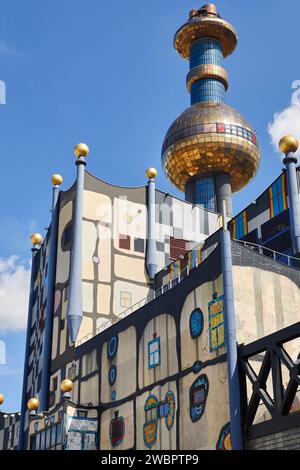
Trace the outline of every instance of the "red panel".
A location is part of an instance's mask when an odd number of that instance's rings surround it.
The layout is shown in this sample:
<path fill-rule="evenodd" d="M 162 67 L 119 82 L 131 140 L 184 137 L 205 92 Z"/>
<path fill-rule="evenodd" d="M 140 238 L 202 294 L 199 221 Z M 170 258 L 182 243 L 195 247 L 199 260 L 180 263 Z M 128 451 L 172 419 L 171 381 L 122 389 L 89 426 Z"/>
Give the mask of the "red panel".
<path fill-rule="evenodd" d="M 189 251 L 189 242 L 185 240 L 173 238 L 174 237 L 170 237 L 170 258 L 174 260 L 178 259 Z"/>
<path fill-rule="evenodd" d="M 224 133 L 225 131 L 225 125 L 221 123 L 217 123 L 217 129 L 218 133 Z"/>
<path fill-rule="evenodd" d="M 126 235 L 121 235 L 120 233 L 119 242 L 119 248 L 124 249 L 130 250 L 130 236 Z"/>

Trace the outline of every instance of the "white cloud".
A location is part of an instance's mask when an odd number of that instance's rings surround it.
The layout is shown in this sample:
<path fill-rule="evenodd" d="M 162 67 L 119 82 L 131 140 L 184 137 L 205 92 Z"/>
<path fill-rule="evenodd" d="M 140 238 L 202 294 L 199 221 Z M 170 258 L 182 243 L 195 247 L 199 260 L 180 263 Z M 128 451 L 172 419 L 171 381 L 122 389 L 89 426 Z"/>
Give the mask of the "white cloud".
<path fill-rule="evenodd" d="M 0 332 L 17 331 L 26 329 L 30 278 L 30 261 L 24 262 L 17 256 L 11 256 L 7 258 L 0 258 Z"/>
<path fill-rule="evenodd" d="M 271 140 L 274 147 L 275 151 L 279 152 L 278 145 L 281 138 L 285 135 L 290 134 L 295 136 L 300 143 L 300 92 L 299 94 L 300 81 L 296 81 L 292 83 L 292 88 L 297 90 L 292 94 L 291 104 L 286 108 L 274 114 L 272 122 L 269 122 L 267 130 L 271 137 Z M 296 154 L 300 157 L 300 147 Z"/>

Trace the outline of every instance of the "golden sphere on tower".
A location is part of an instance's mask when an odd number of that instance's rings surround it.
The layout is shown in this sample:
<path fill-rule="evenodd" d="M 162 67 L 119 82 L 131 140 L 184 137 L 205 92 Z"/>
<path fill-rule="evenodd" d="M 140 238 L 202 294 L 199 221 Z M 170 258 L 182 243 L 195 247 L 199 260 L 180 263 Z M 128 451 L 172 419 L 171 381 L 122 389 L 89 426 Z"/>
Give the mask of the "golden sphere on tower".
<path fill-rule="evenodd" d="M 75 156 L 79 158 L 79 157 L 84 156 L 82 157 L 87 157 L 89 153 L 89 147 L 84 143 L 79 143 L 75 146 L 74 151 Z"/>
<path fill-rule="evenodd" d="M 3 394 L 0 394 L 0 405 L 2 405 L 3 404 L 5 399 Z"/>
<path fill-rule="evenodd" d="M 64 379 L 61 383 L 60 387 L 62 392 L 71 392 L 73 388 L 73 382 L 69 379 Z"/>
<path fill-rule="evenodd" d="M 59 174 L 53 174 L 51 178 L 51 181 L 53 185 L 54 186 L 58 185 L 58 186 L 62 184 L 63 183 L 63 179 L 61 175 Z"/>
<path fill-rule="evenodd" d="M 38 399 L 36 398 L 32 398 L 28 400 L 27 405 L 28 410 L 33 411 L 38 409 L 40 405 L 40 403 Z"/>
<path fill-rule="evenodd" d="M 42 238 L 41 234 L 37 233 L 35 233 L 31 235 L 31 241 L 33 245 L 40 244 L 42 243 Z"/>
<path fill-rule="evenodd" d="M 232 192 L 236 192 L 246 186 L 256 173 L 259 165 L 260 157 L 260 151 L 256 135 L 249 123 L 244 119 L 240 113 L 230 106 L 220 102 L 204 102 L 195 104 L 187 109 L 173 122 L 166 135 L 162 149 L 162 166 L 167 176 L 178 189 L 184 191 L 186 183 L 193 177 L 203 177 L 220 173 L 226 173 L 230 175 L 231 179 Z"/>
<path fill-rule="evenodd" d="M 285 154 L 292 152 L 296 152 L 298 148 L 298 141 L 294 136 L 290 135 L 286 135 L 280 139 L 279 146 L 280 151 Z"/>
<path fill-rule="evenodd" d="M 146 174 L 149 179 L 157 177 L 157 171 L 154 167 L 150 167 L 146 170 Z"/>

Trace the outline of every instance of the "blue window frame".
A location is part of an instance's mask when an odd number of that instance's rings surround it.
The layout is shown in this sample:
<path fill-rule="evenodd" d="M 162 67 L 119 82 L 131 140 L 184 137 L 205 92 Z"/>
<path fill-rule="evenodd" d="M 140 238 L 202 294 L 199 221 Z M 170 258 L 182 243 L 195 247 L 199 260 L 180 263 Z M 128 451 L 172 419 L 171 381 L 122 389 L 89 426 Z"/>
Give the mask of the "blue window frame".
<path fill-rule="evenodd" d="M 283 174 L 278 180 L 273 183 L 269 190 L 270 202 L 270 207 L 271 217 L 273 217 L 282 212 L 287 208 L 286 194 L 285 183 L 285 177 Z"/>
<path fill-rule="evenodd" d="M 208 304 L 209 324 L 210 349 L 212 351 L 216 350 L 221 347 L 225 347 L 225 336 L 224 313 L 224 294 L 218 297 L 215 292 L 213 295 L 213 300 Z"/>
<path fill-rule="evenodd" d="M 118 347 L 118 336 L 112 336 L 107 345 L 107 355 L 108 359 L 112 360 L 116 355 Z"/>
<path fill-rule="evenodd" d="M 117 374 L 117 370 L 115 365 L 113 365 L 109 370 L 108 378 L 109 382 L 109 383 L 111 386 L 114 385 L 114 384 L 116 380 Z"/>
<path fill-rule="evenodd" d="M 198 308 L 197 308 L 191 313 L 190 318 L 190 333 L 192 338 L 194 339 L 200 336 L 203 330 L 204 319 L 202 311 Z"/>
<path fill-rule="evenodd" d="M 154 368 L 160 365 L 160 337 L 157 337 L 149 342 L 148 345 L 148 368 Z"/>
<path fill-rule="evenodd" d="M 169 401 L 164 401 L 159 403 L 159 418 L 168 417 L 170 413 L 170 406 Z"/>

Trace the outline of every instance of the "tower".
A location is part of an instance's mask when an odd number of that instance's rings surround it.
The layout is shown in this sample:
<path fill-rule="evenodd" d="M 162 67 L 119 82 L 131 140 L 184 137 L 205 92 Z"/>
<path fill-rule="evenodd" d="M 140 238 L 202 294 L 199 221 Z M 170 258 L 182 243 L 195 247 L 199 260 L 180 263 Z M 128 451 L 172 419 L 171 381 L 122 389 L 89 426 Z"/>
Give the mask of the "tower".
<path fill-rule="evenodd" d="M 260 152 L 255 132 L 241 114 L 225 103 L 225 96 L 228 85 L 228 77 L 223 65 L 224 59 L 234 51 L 237 43 L 237 34 L 234 28 L 218 14 L 215 4 L 208 4 L 197 10 L 191 10 L 189 20 L 175 33 L 174 47 L 182 57 L 189 60 L 190 68 L 186 82 L 191 98 L 191 105 L 173 122 L 166 135 L 162 148 L 162 165 L 167 176 L 176 187 L 185 192 L 185 199 L 190 202 L 201 205 L 213 211 L 221 212 L 222 200 L 226 201 L 227 215 L 232 216 L 231 193 L 241 190 L 256 173 L 259 165 Z"/>

